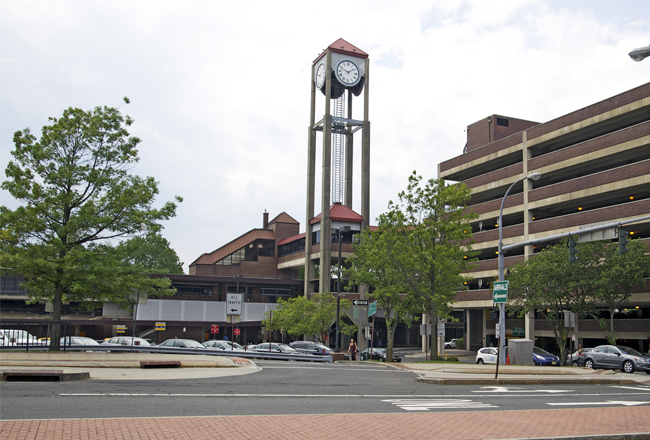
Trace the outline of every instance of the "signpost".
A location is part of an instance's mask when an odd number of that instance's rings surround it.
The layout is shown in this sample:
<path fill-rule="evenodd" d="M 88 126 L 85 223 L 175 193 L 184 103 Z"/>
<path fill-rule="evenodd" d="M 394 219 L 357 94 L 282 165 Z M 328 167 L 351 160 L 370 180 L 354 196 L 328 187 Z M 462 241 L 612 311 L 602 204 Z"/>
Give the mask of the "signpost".
<path fill-rule="evenodd" d="M 229 315 L 242 315 L 242 294 L 232 293 L 227 293 L 226 314 Z"/>

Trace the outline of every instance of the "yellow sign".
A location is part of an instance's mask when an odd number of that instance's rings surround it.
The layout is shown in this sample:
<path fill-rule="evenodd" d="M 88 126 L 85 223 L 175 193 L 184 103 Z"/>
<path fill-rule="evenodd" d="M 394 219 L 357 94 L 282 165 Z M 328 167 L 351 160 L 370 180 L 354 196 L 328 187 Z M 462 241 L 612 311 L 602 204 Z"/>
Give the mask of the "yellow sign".
<path fill-rule="evenodd" d="M 164 322 L 156 322 L 155 325 L 155 330 L 159 331 L 163 331 L 166 330 L 166 323 Z"/>

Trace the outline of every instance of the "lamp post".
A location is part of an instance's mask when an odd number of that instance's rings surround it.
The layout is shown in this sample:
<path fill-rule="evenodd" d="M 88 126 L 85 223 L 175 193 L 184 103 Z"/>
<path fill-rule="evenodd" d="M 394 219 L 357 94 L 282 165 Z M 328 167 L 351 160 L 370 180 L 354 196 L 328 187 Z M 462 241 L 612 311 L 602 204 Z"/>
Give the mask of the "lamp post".
<path fill-rule="evenodd" d="M 341 232 L 347 232 L 351 230 L 350 226 L 344 226 L 338 229 L 338 264 L 337 287 L 337 302 L 336 317 L 335 340 L 335 352 L 338 352 L 340 348 L 339 327 L 340 305 L 340 295 L 341 273 L 341 250 L 342 246 L 341 239 Z"/>
<path fill-rule="evenodd" d="M 498 281 L 504 281 L 504 254 L 502 251 L 503 244 L 502 239 L 503 230 L 502 220 L 504 204 L 509 193 L 515 184 L 527 179 L 533 181 L 537 181 L 542 174 L 535 172 L 517 180 L 509 187 L 504 196 L 501 204 L 498 223 L 499 231 L 498 256 Z M 499 319 L 499 350 L 497 368 L 499 363 L 505 364 L 505 303 L 499 303 L 499 310 L 500 314 Z"/>
<path fill-rule="evenodd" d="M 641 61 L 647 57 L 650 56 L 650 46 L 647 46 L 643 47 L 637 48 L 633 50 L 628 54 L 633 60 L 638 62 Z"/>

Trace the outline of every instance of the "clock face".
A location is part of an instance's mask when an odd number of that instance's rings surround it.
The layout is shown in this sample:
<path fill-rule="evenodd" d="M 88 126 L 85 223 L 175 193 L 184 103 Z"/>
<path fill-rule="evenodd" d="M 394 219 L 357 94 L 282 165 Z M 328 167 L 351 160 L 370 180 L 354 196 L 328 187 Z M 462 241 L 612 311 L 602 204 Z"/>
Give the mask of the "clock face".
<path fill-rule="evenodd" d="M 320 89 L 324 86 L 326 78 L 325 71 L 325 65 L 321 63 L 318 67 L 317 69 L 316 76 L 316 86 L 319 90 Z"/>
<path fill-rule="evenodd" d="M 359 69 L 355 63 L 349 60 L 342 60 L 337 66 L 336 71 L 336 75 L 339 82 L 345 86 L 353 86 L 357 84 L 360 79 Z"/>

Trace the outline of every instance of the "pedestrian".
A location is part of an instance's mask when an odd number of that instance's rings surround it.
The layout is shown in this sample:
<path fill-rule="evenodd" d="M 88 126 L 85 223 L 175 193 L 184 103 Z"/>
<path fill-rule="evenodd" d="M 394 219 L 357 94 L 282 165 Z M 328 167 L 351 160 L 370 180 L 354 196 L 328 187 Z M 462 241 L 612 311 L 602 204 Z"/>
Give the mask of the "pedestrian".
<path fill-rule="evenodd" d="M 382 346 L 382 341 L 380 338 L 378 344 L 379 348 L 383 347 Z"/>
<path fill-rule="evenodd" d="M 584 352 L 584 348 L 583 348 L 582 344 L 579 344 L 578 352 L 578 356 L 579 356 Z"/>
<path fill-rule="evenodd" d="M 223 338 L 224 341 L 228 341 L 228 336 L 226 335 L 224 335 Z"/>
<path fill-rule="evenodd" d="M 356 353 L 358 349 L 357 345 L 354 340 L 355 339 L 351 339 L 351 340 L 348 351 L 350 358 L 351 361 L 355 361 L 356 359 Z"/>

